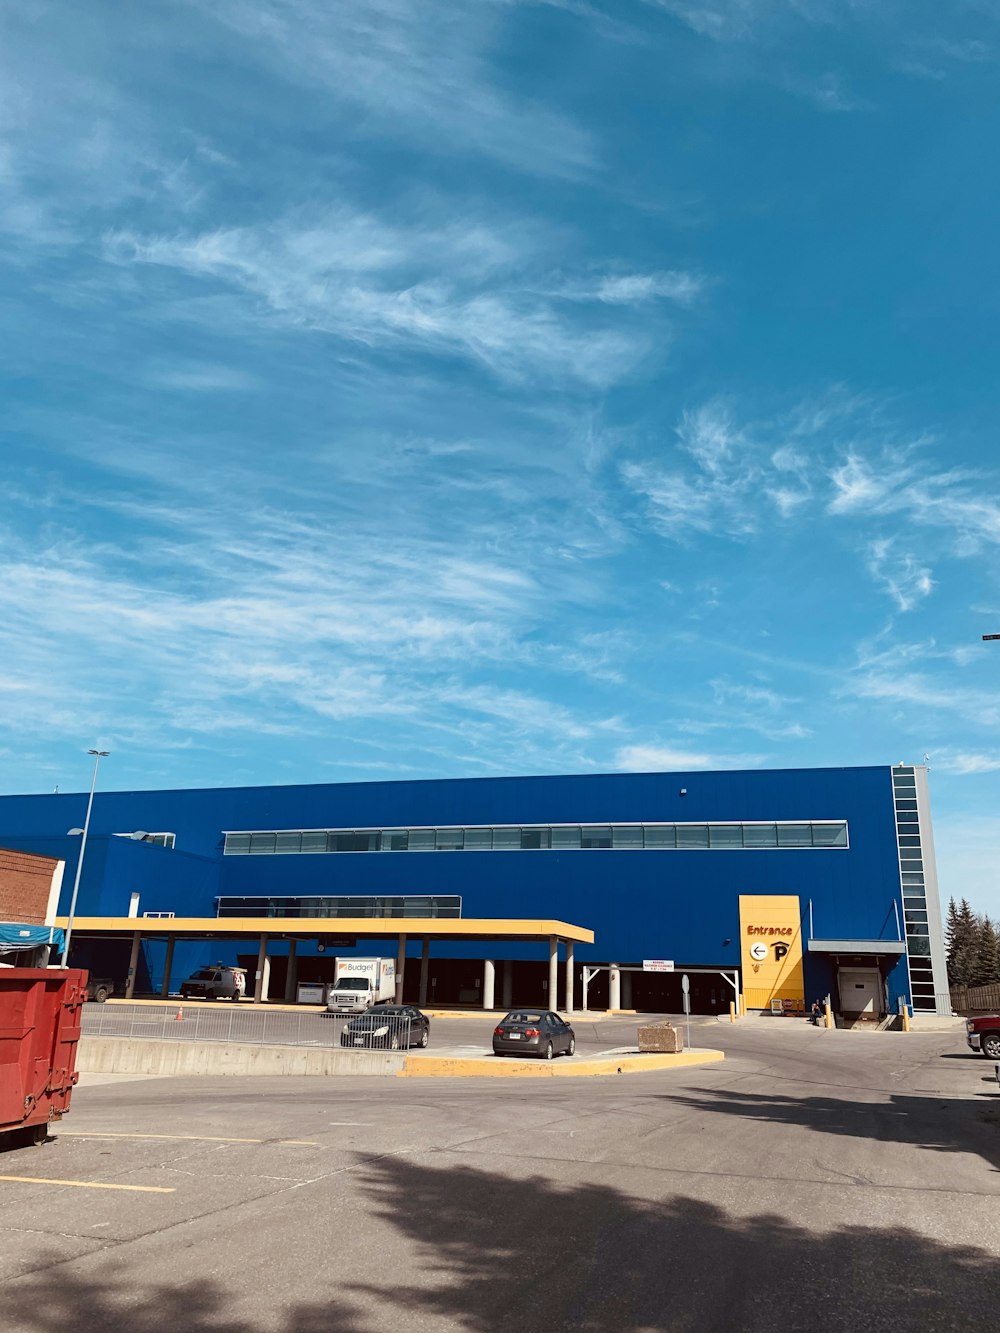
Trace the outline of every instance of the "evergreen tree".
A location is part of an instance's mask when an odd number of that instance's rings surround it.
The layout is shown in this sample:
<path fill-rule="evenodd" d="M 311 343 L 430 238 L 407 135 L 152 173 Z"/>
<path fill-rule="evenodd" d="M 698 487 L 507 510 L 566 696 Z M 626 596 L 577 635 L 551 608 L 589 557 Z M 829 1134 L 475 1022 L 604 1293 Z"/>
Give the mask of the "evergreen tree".
<path fill-rule="evenodd" d="M 972 964 L 972 985 L 981 985 L 1000 980 L 997 968 L 998 954 L 998 934 L 995 926 L 988 916 L 984 916 L 978 920 L 976 948 Z"/>
<path fill-rule="evenodd" d="M 973 977 L 976 973 L 979 953 L 979 923 L 968 902 L 963 897 L 957 909 L 953 898 L 949 903 L 947 930 L 947 958 L 949 982 L 953 985 L 974 985 Z"/>

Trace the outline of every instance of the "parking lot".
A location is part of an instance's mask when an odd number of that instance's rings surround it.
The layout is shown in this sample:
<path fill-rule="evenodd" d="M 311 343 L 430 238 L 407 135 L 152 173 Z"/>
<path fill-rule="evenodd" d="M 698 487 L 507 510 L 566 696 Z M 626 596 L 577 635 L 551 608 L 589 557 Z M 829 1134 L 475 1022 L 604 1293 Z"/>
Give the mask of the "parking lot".
<path fill-rule="evenodd" d="M 0 1154 L 0 1307 L 10 1333 L 47 1333 L 80 1321 L 106 1330 L 276 1331 L 502 1329 L 964 1329 L 993 1327 L 1000 1291 L 1000 1096 L 988 1062 L 966 1055 L 961 1032 L 881 1036 L 750 1022 L 712 1035 L 727 1048 L 727 1062 L 699 1069 L 592 1080 L 490 1083 L 385 1079 L 135 1078 L 95 1075 L 77 1090 L 71 1114 L 46 1146 Z"/>
<path fill-rule="evenodd" d="M 83 1034 L 148 1040 L 190 1040 L 322 1047 L 339 1046 L 348 1015 L 329 1016 L 312 1009 L 175 1001 L 168 1004 L 125 1004 L 87 1005 L 83 1012 Z M 461 1012 L 445 1016 L 432 1014 L 430 1041 L 426 1055 L 458 1059 L 490 1053 L 493 1030 L 502 1013 Z M 616 1054 L 634 1048 L 638 1023 L 658 1020 L 659 1015 L 575 1015 L 571 1019 L 581 1057 Z M 691 1020 L 693 1042 L 712 1045 L 720 1025 L 715 1018 L 694 1016 Z M 414 1058 L 424 1053 L 414 1049 Z"/>

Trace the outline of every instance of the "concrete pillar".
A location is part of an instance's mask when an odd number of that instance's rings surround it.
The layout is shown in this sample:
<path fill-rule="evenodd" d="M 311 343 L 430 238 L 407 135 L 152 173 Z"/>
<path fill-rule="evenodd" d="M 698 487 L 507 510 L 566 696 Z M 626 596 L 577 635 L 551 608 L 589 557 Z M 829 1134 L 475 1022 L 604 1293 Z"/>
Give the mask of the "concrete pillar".
<path fill-rule="evenodd" d="M 167 997 L 169 993 L 169 985 L 173 965 L 174 949 L 176 941 L 174 935 L 167 939 L 163 978 L 161 989 L 161 997 Z"/>
<path fill-rule="evenodd" d="M 572 940 L 567 940 L 565 947 L 566 951 L 565 966 L 565 1012 L 572 1014 L 574 1010 L 573 986 L 574 982 L 574 945 Z"/>
<path fill-rule="evenodd" d="M 552 1010 L 558 1010 L 558 939 L 550 936 L 549 941 L 548 999 L 548 1007 Z"/>
<path fill-rule="evenodd" d="M 616 963 L 611 963 L 609 969 L 609 1010 L 617 1010 L 621 1008 L 621 973 Z"/>
<path fill-rule="evenodd" d="M 400 1005 L 403 1001 L 403 993 L 406 953 L 407 935 L 400 934 L 398 941 L 396 968 L 395 995 L 395 1003 Z"/>
<path fill-rule="evenodd" d="M 502 985 L 502 1006 L 505 1010 L 509 1010 L 512 1005 L 512 971 L 513 965 L 510 959 L 503 960 Z"/>
<path fill-rule="evenodd" d="M 138 960 L 142 935 L 138 932 L 133 933 L 125 993 L 126 1000 L 133 998 L 135 986 Z"/>
<path fill-rule="evenodd" d="M 429 958 L 429 938 L 425 937 L 422 941 L 420 969 L 418 1005 L 422 1008 L 427 1005 L 428 988 Z"/>
<path fill-rule="evenodd" d="M 633 1008 L 633 973 L 624 970 L 621 974 L 622 1008 L 629 1010 Z"/>
<path fill-rule="evenodd" d="M 485 960 L 484 965 L 483 1008 L 487 1011 L 493 1010 L 495 1003 L 495 964 L 493 960 Z"/>
<path fill-rule="evenodd" d="M 286 1003 L 294 1003 L 296 999 L 297 987 L 297 940 L 293 938 L 289 940 L 288 958 L 284 998 Z"/>
<path fill-rule="evenodd" d="M 270 964 L 270 960 L 267 956 L 268 935 L 261 934 L 259 942 L 258 956 L 255 977 L 253 1003 L 261 1003 L 268 1000 Z"/>

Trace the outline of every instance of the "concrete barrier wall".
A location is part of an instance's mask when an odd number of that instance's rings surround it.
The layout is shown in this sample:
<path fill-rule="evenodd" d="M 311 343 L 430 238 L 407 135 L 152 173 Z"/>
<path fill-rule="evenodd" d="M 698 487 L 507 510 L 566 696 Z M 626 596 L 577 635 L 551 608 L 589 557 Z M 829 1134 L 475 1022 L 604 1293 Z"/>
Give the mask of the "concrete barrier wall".
<path fill-rule="evenodd" d="M 406 1056 L 401 1053 L 284 1046 L 264 1046 L 207 1042 L 186 1042 L 165 1040 L 147 1041 L 123 1038 L 82 1036 L 78 1044 L 77 1069 L 89 1073 L 138 1073 L 168 1075 L 248 1075 L 288 1076 L 391 1075 L 401 1073 Z"/>

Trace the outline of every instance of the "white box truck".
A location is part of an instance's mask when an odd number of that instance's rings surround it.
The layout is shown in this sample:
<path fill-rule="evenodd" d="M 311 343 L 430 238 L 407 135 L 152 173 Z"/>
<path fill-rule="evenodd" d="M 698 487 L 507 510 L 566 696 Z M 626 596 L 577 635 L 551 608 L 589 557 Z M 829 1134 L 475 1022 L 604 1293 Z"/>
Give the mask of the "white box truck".
<path fill-rule="evenodd" d="M 328 993 L 327 1010 L 331 1013 L 360 1013 L 373 1005 L 395 1000 L 395 959 L 379 958 L 335 958 L 334 982 Z"/>

